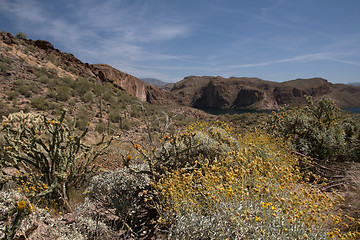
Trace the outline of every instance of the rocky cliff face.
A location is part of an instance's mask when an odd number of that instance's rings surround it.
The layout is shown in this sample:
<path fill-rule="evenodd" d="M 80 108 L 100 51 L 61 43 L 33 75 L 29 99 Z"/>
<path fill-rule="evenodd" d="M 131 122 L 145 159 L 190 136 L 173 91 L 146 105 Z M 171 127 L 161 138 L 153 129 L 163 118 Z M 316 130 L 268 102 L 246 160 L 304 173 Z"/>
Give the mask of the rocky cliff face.
<path fill-rule="evenodd" d="M 205 107 L 224 108 L 243 108 L 266 109 L 277 109 L 283 105 L 298 105 L 306 103 L 305 96 L 311 96 L 316 99 L 326 95 L 331 98 L 341 107 L 356 107 L 360 106 L 360 88 L 342 84 L 331 84 L 326 80 L 321 78 L 303 79 L 294 80 L 281 83 L 266 81 L 256 78 L 230 78 L 226 79 L 221 77 L 204 77 L 190 76 L 175 84 L 171 92 L 178 103 L 199 108 Z"/>
<path fill-rule="evenodd" d="M 108 65 L 104 64 L 94 64 L 96 65 L 91 65 L 91 69 L 93 73 L 97 76 L 104 82 L 110 82 L 115 86 L 123 90 L 129 94 L 138 97 L 141 101 L 146 101 L 147 89 L 145 84 L 134 76 L 124 73 Z"/>

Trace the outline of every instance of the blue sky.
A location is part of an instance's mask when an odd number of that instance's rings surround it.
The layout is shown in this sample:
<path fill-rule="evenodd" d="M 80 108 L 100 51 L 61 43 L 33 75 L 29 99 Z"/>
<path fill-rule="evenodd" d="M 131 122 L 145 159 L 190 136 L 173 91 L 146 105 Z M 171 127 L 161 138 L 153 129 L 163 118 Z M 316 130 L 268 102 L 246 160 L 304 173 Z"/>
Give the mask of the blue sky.
<path fill-rule="evenodd" d="M 300 78 L 323 77 L 334 83 L 360 82 L 360 0 L 171 0 L 0 0 L 0 29 L 10 32 L 14 35 L 19 32 L 24 32 L 30 39 L 42 39 L 50 41 L 54 46 L 62 51 L 72 53 L 84 62 L 95 63 L 105 63 L 137 77 L 151 77 L 170 82 L 176 82 L 189 75 L 234 77 L 256 77 L 273 81 L 284 81 Z"/>

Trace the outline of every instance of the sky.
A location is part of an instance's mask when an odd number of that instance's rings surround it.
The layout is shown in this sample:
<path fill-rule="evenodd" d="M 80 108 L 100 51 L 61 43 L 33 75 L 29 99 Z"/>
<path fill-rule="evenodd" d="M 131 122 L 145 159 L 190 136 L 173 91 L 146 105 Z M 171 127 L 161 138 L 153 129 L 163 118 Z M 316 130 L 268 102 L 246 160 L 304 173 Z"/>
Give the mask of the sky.
<path fill-rule="evenodd" d="M 49 41 L 59 50 L 73 54 L 83 62 L 108 64 L 122 71 L 140 78 L 155 78 L 169 82 L 177 82 L 187 76 L 258 77 L 265 80 L 280 82 L 300 78 L 322 77 L 333 83 L 360 82 L 360 0 L 136 0 L 0 0 L 0 29 L 15 34 L 22 32 L 31 40 L 41 39 Z"/>

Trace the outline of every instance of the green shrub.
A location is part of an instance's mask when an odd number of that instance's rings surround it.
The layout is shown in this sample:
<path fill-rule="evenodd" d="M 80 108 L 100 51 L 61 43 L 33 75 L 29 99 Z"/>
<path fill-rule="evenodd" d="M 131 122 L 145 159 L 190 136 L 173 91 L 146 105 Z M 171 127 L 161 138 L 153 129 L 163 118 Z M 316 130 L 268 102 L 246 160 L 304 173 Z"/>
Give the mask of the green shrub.
<path fill-rule="evenodd" d="M 46 95 L 50 98 L 55 98 L 56 96 L 56 92 L 54 90 L 50 89 L 49 88 L 46 92 Z"/>
<path fill-rule="evenodd" d="M 102 84 L 98 83 L 97 83 L 95 84 L 94 85 L 93 90 L 96 95 L 96 96 L 100 96 L 101 95 L 105 92 L 105 88 Z"/>
<path fill-rule="evenodd" d="M 31 81 L 28 85 L 29 85 L 28 87 L 31 92 L 35 94 L 40 94 L 42 91 L 41 87 L 40 89 L 39 87 L 36 83 Z"/>
<path fill-rule="evenodd" d="M 19 93 L 27 98 L 29 98 L 32 94 L 28 87 L 29 86 L 23 85 L 19 85 L 21 86 L 18 86 L 17 90 Z"/>
<path fill-rule="evenodd" d="M 49 78 L 58 78 L 58 73 L 56 69 L 52 68 L 45 68 L 46 73 Z"/>
<path fill-rule="evenodd" d="M 114 101 L 113 96 L 114 95 L 110 92 L 105 92 L 103 95 L 103 99 L 108 102 L 111 103 Z"/>
<path fill-rule="evenodd" d="M 49 104 L 46 98 L 42 97 L 39 97 L 31 99 L 31 106 L 37 109 L 38 110 L 45 111 L 43 110 L 48 110 L 49 108 Z"/>
<path fill-rule="evenodd" d="M 0 62 L 2 62 L 8 65 L 9 64 L 11 63 L 11 59 L 3 55 L 0 55 Z"/>
<path fill-rule="evenodd" d="M 132 170 L 125 168 L 112 172 L 106 172 L 94 177 L 91 182 L 89 188 L 87 189 L 88 193 L 89 202 L 93 203 L 95 209 L 113 209 L 113 211 L 107 213 L 107 218 L 114 220 L 106 224 L 114 230 L 123 232 L 122 234 L 115 239 L 155 239 L 153 236 L 156 224 L 155 221 L 158 215 L 155 208 L 152 207 L 144 200 L 152 195 L 150 182 L 152 181 L 146 173 L 140 173 L 148 171 L 148 166 L 145 164 L 131 166 Z M 93 219 L 101 218 L 100 212 L 90 211 Z M 138 172 L 134 174 L 134 170 Z"/>
<path fill-rule="evenodd" d="M 119 123 L 122 119 L 121 113 L 120 109 L 116 108 L 111 108 L 113 109 L 110 109 L 109 115 L 111 122 L 115 123 Z"/>
<path fill-rule="evenodd" d="M 60 101 L 63 101 L 64 102 L 68 100 L 70 96 L 69 91 L 70 93 L 70 88 L 65 85 L 61 85 L 56 88 L 56 99 Z"/>
<path fill-rule="evenodd" d="M 8 100 L 12 100 L 17 99 L 18 96 L 20 95 L 19 92 L 15 91 L 9 91 L 6 93 Z"/>
<path fill-rule="evenodd" d="M 81 77 L 78 78 L 70 84 L 70 87 L 74 89 L 76 91 L 77 95 L 81 97 L 91 89 L 91 84 L 89 80 L 85 78 Z"/>
<path fill-rule="evenodd" d="M 87 128 L 78 135 L 73 130 L 69 128 L 64 120 L 65 111 L 58 120 L 53 119 L 49 119 L 44 115 L 28 114 L 20 113 L 11 114 L 3 119 L 2 130 L 4 137 L 6 153 L 9 158 L 4 164 L 19 169 L 17 177 L 21 186 L 20 190 L 24 192 L 29 198 L 40 200 L 44 203 L 54 205 L 59 204 L 59 209 L 63 208 L 71 210 L 68 200 L 68 189 L 79 186 L 87 178 L 93 175 L 95 168 L 92 163 L 99 155 L 103 154 L 106 147 L 108 147 L 114 138 L 112 138 L 107 141 L 102 140 L 95 145 L 87 145 L 82 142 L 88 131 Z"/>
<path fill-rule="evenodd" d="M 16 34 L 16 37 L 20 39 L 25 39 L 23 40 L 27 39 L 27 37 L 24 33 L 20 32 Z"/>
<path fill-rule="evenodd" d="M 134 126 L 134 122 L 128 119 L 123 119 L 121 128 L 125 130 L 129 130 Z"/>
<path fill-rule="evenodd" d="M 103 123 L 104 122 L 100 122 L 96 125 L 95 130 L 96 131 L 99 133 L 103 134 L 107 129 L 107 124 Z"/>
<path fill-rule="evenodd" d="M 67 68 L 67 72 L 68 71 L 75 74 L 76 75 L 80 74 L 79 73 L 79 70 L 72 66 L 68 66 Z"/>
<path fill-rule="evenodd" d="M 76 118 L 76 127 L 82 130 L 83 130 L 87 129 L 88 125 L 89 121 L 90 123 L 90 118 L 88 110 L 84 107 L 82 106 L 80 109 L 80 111 Z"/>
<path fill-rule="evenodd" d="M 336 107 L 335 103 L 329 99 L 325 98 L 315 102 L 310 98 L 308 98 L 309 105 L 304 107 L 284 108 L 278 112 L 271 115 L 268 120 L 265 127 L 267 131 L 277 136 L 290 141 L 294 150 L 311 157 L 324 161 L 339 161 L 354 160 L 359 161 L 359 124 L 354 121 L 350 121 L 346 120 L 340 109 Z"/>
<path fill-rule="evenodd" d="M 7 72 L 10 68 L 8 64 L 1 62 L 0 63 L 0 72 L 4 72 L 3 73 Z"/>
<path fill-rule="evenodd" d="M 85 102 L 85 103 L 89 103 L 93 102 L 94 96 L 94 94 L 90 91 L 86 92 L 81 98 L 81 100 Z"/>
<path fill-rule="evenodd" d="M 48 84 L 49 82 L 49 78 L 45 75 L 40 75 L 42 76 L 38 77 L 38 81 L 43 84 Z"/>

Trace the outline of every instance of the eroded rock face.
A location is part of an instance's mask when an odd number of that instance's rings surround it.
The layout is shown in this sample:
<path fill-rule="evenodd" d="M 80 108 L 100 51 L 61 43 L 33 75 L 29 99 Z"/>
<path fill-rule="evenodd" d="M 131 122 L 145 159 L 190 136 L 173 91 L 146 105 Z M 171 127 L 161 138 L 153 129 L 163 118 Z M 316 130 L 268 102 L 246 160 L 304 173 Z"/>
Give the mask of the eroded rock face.
<path fill-rule="evenodd" d="M 238 78 L 232 77 L 227 79 L 220 77 L 214 77 L 206 76 L 202 77 L 194 76 L 189 76 L 174 85 L 171 92 L 178 103 L 199 108 L 205 107 L 226 108 L 249 108 L 269 110 L 270 109 L 277 109 L 283 105 L 300 105 L 306 103 L 305 96 L 311 96 L 316 99 L 326 96 L 332 99 L 337 103 L 339 107 L 356 107 L 360 106 L 360 87 L 355 87 L 342 84 L 333 84 L 322 78 L 302 79 L 298 79 L 281 83 L 266 81 L 256 78 Z"/>
<path fill-rule="evenodd" d="M 141 101 L 146 101 L 146 88 L 145 84 L 135 77 L 133 76 L 120 71 L 108 65 L 104 64 L 94 64 L 96 65 L 91 65 L 92 70 L 95 74 L 97 76 L 104 82 L 110 82 L 115 86 L 123 90 L 127 93 L 134 96 L 138 97 Z"/>
<path fill-rule="evenodd" d="M 239 107 L 246 107 L 254 104 L 262 100 L 264 96 L 264 93 L 258 90 L 254 89 L 241 89 L 238 93 L 236 100 L 234 102 L 234 106 Z"/>
<path fill-rule="evenodd" d="M 279 86 L 275 87 L 273 94 L 275 98 L 277 103 L 281 105 L 290 103 L 299 104 L 303 103 L 304 96 L 310 96 L 315 97 L 327 95 L 331 92 L 331 88 L 332 84 L 327 81 L 327 80 L 319 78 L 314 78 L 312 79 L 301 79 L 280 83 Z"/>
<path fill-rule="evenodd" d="M 167 91 L 162 90 L 157 88 L 150 85 L 146 85 L 146 101 L 152 104 L 162 105 L 167 104 L 172 100 L 172 94 Z"/>
<path fill-rule="evenodd" d="M 104 82 L 109 82 L 113 84 L 113 85 L 129 94 L 137 97 L 142 101 L 146 101 L 153 104 L 159 104 L 159 105 L 168 103 L 172 97 L 170 93 L 150 85 L 146 84 L 137 78 L 133 76 L 126 73 L 120 71 L 108 65 L 102 64 L 98 64 L 94 65 L 90 65 L 92 70 L 95 75 Z"/>
<path fill-rule="evenodd" d="M 193 106 L 196 107 L 207 107 L 218 108 L 222 108 L 229 105 L 229 101 L 225 99 L 225 95 L 222 91 L 225 89 L 220 86 L 216 86 L 211 80 L 208 86 L 207 86 L 202 89 L 201 90 L 201 95 L 199 99 L 194 100 Z"/>

